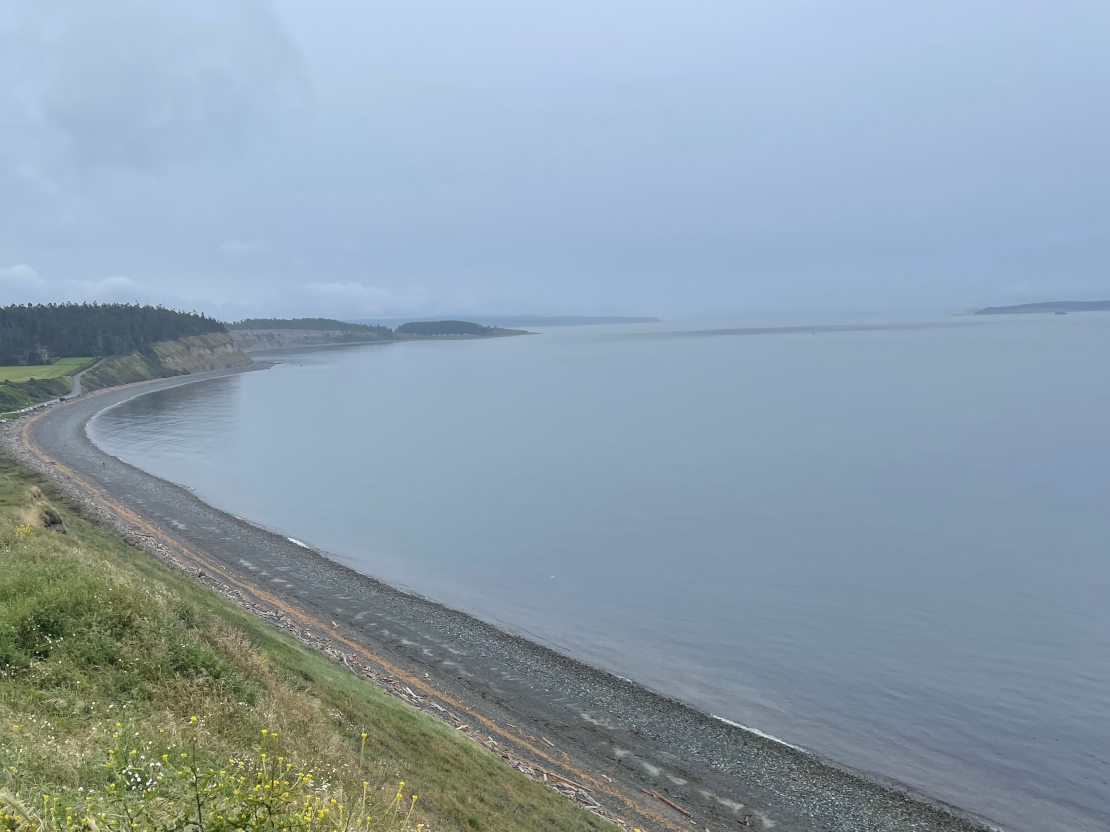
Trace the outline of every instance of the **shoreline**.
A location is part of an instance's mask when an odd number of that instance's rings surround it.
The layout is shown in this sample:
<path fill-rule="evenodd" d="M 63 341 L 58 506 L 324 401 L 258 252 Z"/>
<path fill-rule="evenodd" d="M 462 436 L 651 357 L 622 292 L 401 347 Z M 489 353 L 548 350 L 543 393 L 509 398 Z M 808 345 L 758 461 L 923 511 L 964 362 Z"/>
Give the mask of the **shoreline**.
<path fill-rule="evenodd" d="M 647 829 L 723 826 L 758 829 L 927 830 L 967 832 L 997 827 L 898 784 L 882 781 L 649 690 L 464 614 L 358 573 L 321 552 L 205 504 L 186 489 L 141 471 L 99 450 L 86 435 L 85 425 L 101 411 L 147 392 L 262 369 L 258 364 L 235 371 L 220 371 L 107 389 L 9 425 L 4 439 L 20 461 L 62 483 L 71 494 L 152 553 L 297 635 L 381 686 L 405 699 L 435 717 L 447 708 L 465 714 L 466 734 L 527 767 L 588 788 L 608 815 Z"/>

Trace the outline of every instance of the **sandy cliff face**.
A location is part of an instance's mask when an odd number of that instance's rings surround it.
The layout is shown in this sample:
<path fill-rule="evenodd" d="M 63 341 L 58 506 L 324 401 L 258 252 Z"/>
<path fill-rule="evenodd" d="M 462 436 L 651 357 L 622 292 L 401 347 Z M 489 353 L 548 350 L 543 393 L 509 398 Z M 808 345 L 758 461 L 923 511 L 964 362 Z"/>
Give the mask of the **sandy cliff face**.
<path fill-rule="evenodd" d="M 246 352 L 255 352 L 263 350 L 290 347 L 335 344 L 372 342 L 382 340 L 391 340 L 356 332 L 323 330 L 261 329 L 231 330 L 231 336 L 239 348 Z"/>
<path fill-rule="evenodd" d="M 158 378 L 244 366 L 252 363 L 252 359 L 243 353 L 227 333 L 212 333 L 156 343 L 147 348 L 125 355 L 111 357 L 101 362 L 86 373 L 82 383 L 83 390 L 92 390 Z"/>
<path fill-rule="evenodd" d="M 167 375 L 183 374 L 236 367 L 249 364 L 253 361 L 243 353 L 228 333 L 210 333 L 204 335 L 190 336 L 173 341 L 156 343 L 151 347 Z"/>

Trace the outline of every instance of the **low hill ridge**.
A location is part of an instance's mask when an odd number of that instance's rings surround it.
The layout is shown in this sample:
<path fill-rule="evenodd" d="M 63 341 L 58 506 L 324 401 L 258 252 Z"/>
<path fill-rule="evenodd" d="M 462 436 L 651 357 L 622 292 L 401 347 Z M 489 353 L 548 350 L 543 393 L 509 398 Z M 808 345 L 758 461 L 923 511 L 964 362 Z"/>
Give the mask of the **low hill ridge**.
<path fill-rule="evenodd" d="M 398 326 L 396 331 L 398 335 L 407 336 L 439 337 L 446 336 L 494 336 L 510 334 L 522 334 L 521 330 L 509 330 L 461 320 L 442 320 L 434 321 L 409 322 Z"/>
<path fill-rule="evenodd" d="M 287 319 L 265 318 L 249 318 L 226 325 L 229 330 L 298 330 L 373 333 L 381 334 L 391 332 L 388 327 L 364 323 L 342 321 L 328 318 L 301 318 Z"/>

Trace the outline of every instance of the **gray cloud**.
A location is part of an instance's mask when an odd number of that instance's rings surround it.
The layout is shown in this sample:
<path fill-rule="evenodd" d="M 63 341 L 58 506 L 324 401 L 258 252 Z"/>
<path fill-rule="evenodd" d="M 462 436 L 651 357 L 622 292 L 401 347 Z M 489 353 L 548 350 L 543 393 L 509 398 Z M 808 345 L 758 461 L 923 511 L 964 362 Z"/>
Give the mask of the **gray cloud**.
<path fill-rule="evenodd" d="M 52 281 L 45 279 L 33 268 L 25 263 L 7 267 L 0 267 L 0 289 L 7 303 L 32 303 L 78 301 L 118 301 L 149 300 L 149 295 L 136 282 L 124 276 L 112 276 L 97 280 L 93 279 Z"/>
<path fill-rule="evenodd" d="M 38 284 L 43 281 L 36 271 L 26 264 L 17 264 L 9 267 L 0 267 L 0 281 L 12 283 Z"/>
<path fill-rule="evenodd" d="M 918 8 L 855 0 L 835 6 L 807 0 L 768 4 L 570 1 L 538 7 L 491 0 L 476 3 L 372 6 L 350 0 L 201 0 L 190 4 L 14 0 L 0 23 L 0 264 L 32 263 L 54 292 L 74 280 L 95 292 L 106 275 L 128 275 L 149 298 L 227 312 L 293 314 L 511 312 L 706 314 L 770 310 L 951 309 L 1044 295 L 1110 296 L 1104 230 L 1110 223 L 1110 114 L 1096 104 L 1110 95 L 1110 73 L 1101 36 L 1110 26 L 1110 7 L 1098 3 L 939 2 Z"/>
<path fill-rule="evenodd" d="M 306 87 L 298 53 L 270 8 L 254 0 L 194 0 L 188 3 L 151 3 L 140 0 L 101 0 L 94 4 L 62 0 L 16 0 L 7 4 L 0 39 L 0 79 L 7 91 L 4 120 L 27 133 L 21 152 L 36 144 L 48 163 L 69 162 L 81 168 L 125 168 L 154 169 L 212 154 L 240 150 L 265 130 L 282 110 L 302 104 Z"/>

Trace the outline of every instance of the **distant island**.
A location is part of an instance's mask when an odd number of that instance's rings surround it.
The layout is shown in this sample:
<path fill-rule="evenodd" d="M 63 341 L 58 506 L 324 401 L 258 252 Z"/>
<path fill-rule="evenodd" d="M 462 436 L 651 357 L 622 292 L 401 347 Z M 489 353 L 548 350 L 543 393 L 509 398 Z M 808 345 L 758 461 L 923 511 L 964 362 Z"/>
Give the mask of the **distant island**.
<path fill-rule="evenodd" d="M 989 307 L 977 310 L 974 314 L 979 315 L 1020 314 L 1046 314 L 1097 311 L 1110 311 L 1110 300 L 1102 301 L 1058 301 L 1031 303 L 1009 306 Z"/>
<path fill-rule="evenodd" d="M 477 323 L 498 328 L 616 324 L 657 323 L 661 319 L 654 317 L 605 316 L 551 316 L 529 315 L 481 315 L 468 317 Z M 416 323 L 431 322 L 437 319 L 422 319 L 356 319 L 353 323 L 370 324 L 375 323 L 388 326 L 398 326 L 410 321 Z"/>

